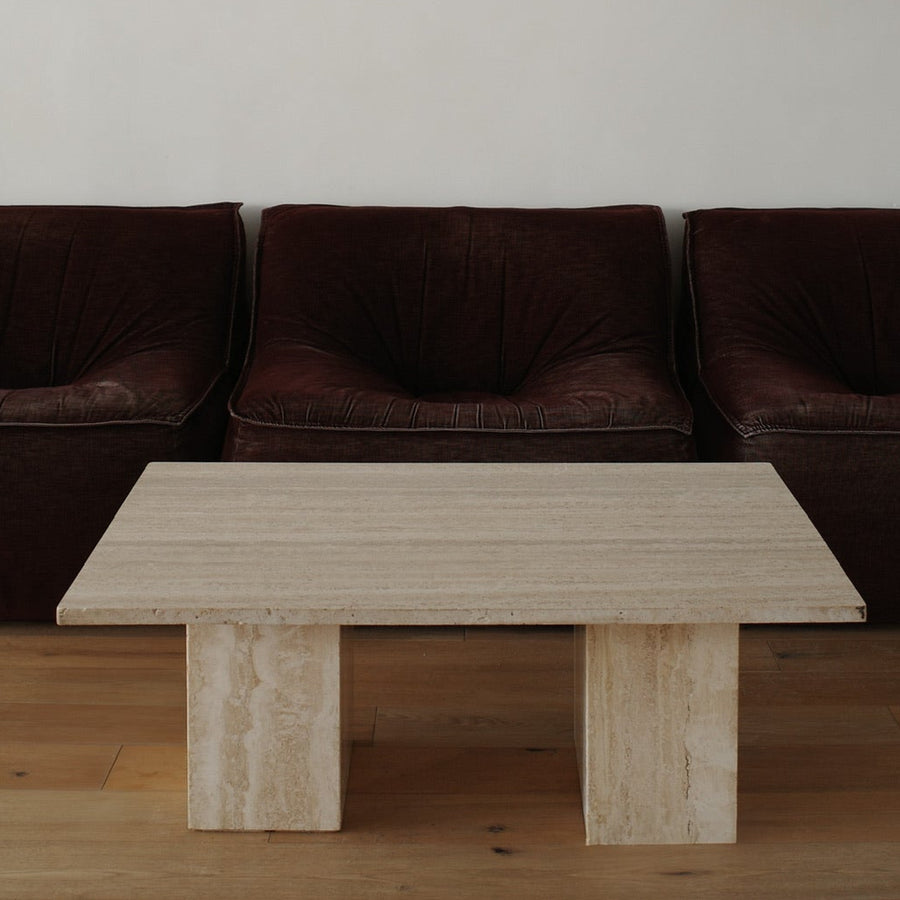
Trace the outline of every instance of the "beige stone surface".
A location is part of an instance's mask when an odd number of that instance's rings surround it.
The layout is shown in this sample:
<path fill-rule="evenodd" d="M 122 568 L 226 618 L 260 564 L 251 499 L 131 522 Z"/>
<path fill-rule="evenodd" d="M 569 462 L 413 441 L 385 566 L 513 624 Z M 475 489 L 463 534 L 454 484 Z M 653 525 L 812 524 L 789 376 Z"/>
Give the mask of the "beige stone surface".
<path fill-rule="evenodd" d="M 727 843 L 736 841 L 737 801 L 738 625 L 590 626 L 576 628 L 576 732 L 587 844 Z"/>
<path fill-rule="evenodd" d="M 60 605 L 57 618 L 61 624 L 195 623 L 420 625 L 854 621 L 862 618 L 863 603 L 804 513 L 769 464 L 330 464 L 151 463 Z"/>
<path fill-rule="evenodd" d="M 349 751 L 347 736 L 348 702 L 349 670 L 341 672 L 341 642 L 339 626 L 253 626 L 197 625 L 188 627 L 188 827 L 201 830 L 275 830 L 328 831 L 340 829 Z"/>

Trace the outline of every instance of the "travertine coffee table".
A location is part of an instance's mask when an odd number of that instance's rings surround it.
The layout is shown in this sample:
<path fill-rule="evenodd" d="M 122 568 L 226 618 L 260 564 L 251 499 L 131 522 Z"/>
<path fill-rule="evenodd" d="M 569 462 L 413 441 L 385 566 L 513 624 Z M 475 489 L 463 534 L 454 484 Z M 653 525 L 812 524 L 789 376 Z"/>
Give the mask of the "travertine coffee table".
<path fill-rule="evenodd" d="M 859 621 L 865 617 L 864 604 L 799 506 L 769 464 L 326 464 L 158 463 L 149 466 L 58 608 L 59 624 L 187 624 L 189 827 L 218 830 L 339 830 L 349 757 L 346 729 L 350 675 L 343 625 L 576 624 L 576 732 L 588 844 L 733 842 L 736 835 L 738 623 Z"/>

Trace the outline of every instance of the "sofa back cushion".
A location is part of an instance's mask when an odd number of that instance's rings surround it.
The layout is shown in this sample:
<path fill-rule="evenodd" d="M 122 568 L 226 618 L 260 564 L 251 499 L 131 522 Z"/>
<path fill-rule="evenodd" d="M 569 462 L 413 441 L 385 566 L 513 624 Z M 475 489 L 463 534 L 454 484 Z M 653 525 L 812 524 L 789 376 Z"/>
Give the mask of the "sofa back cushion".
<path fill-rule="evenodd" d="M 510 394 L 529 377 L 570 359 L 602 352 L 668 356 L 668 255 L 663 220 L 657 207 L 639 206 L 565 210 L 281 206 L 263 211 L 257 272 L 257 349 L 279 342 L 296 342 L 358 359 L 418 396 L 465 391 Z"/>
<path fill-rule="evenodd" d="M 240 222 L 236 203 L 177 208 L 66 207 L 0 207 L 0 389 L 51 387 L 73 383 L 89 371 L 150 350 L 183 350 L 201 362 L 220 367 L 228 356 L 232 310 L 223 308 L 223 297 L 234 300 L 235 271 L 241 264 Z"/>
<path fill-rule="evenodd" d="M 900 393 L 900 209 L 715 209 L 687 213 L 686 249 L 688 270 L 699 323 L 701 365 L 709 365 L 724 356 L 770 352 L 797 359 L 823 371 L 861 394 L 879 395 Z"/>

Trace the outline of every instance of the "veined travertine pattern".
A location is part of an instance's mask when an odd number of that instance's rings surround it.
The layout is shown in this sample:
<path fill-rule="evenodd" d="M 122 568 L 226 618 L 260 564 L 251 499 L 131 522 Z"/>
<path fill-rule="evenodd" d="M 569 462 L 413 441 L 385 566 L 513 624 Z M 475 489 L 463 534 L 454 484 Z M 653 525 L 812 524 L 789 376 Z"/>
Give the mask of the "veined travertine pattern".
<path fill-rule="evenodd" d="M 580 764 L 587 842 L 616 844 L 733 842 L 736 838 L 738 625 L 671 625 L 655 626 L 611 625 L 576 628 L 576 743 L 581 753 Z"/>
<path fill-rule="evenodd" d="M 342 772 L 340 630 L 338 626 L 282 626 L 200 625 L 188 627 L 189 779 L 189 827 L 208 830 L 339 830 L 343 795 Z"/>

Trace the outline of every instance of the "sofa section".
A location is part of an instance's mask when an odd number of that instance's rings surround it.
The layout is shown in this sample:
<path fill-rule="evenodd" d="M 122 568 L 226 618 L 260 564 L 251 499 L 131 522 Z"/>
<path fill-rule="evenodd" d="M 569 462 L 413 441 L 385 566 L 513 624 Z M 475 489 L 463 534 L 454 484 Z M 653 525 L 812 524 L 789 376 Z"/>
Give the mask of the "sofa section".
<path fill-rule="evenodd" d="M 141 208 L 109 207 L 0 207 L 0 498 L 0 618 L 7 620 L 52 620 L 58 602 L 146 464 L 153 460 L 218 459 L 225 425 L 225 405 L 240 359 L 240 327 L 235 317 L 244 258 L 244 235 L 237 204 L 224 203 L 193 207 Z"/>
<path fill-rule="evenodd" d="M 692 338 L 690 367 L 697 373 L 693 398 L 699 451 L 702 459 L 772 462 L 867 602 L 870 622 L 900 622 L 900 512 L 900 211 L 881 209 L 714 209 L 693 211 L 686 216 L 685 264 Z"/>
<path fill-rule="evenodd" d="M 679 460 L 692 459 L 691 410 L 674 376 L 668 250 L 661 211 L 648 206 L 578 209 L 392 208 L 289 205 L 264 210 L 257 259 L 253 350 L 231 404 L 225 459 L 249 461 L 568 461 Z"/>

